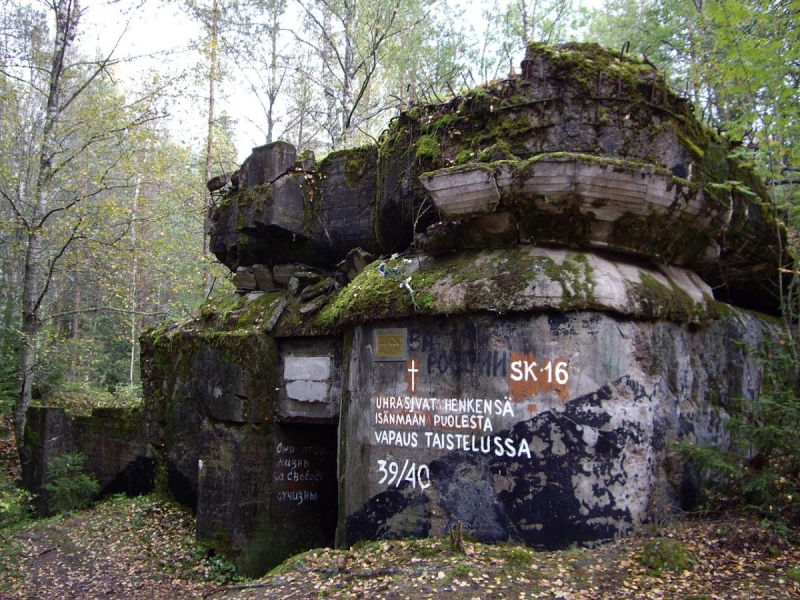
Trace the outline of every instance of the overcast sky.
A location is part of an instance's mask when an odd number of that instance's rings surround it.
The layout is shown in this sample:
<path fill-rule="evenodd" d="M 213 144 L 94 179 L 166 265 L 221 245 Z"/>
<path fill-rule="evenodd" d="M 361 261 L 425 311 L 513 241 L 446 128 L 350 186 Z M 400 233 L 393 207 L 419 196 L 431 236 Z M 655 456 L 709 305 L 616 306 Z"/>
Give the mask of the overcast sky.
<path fill-rule="evenodd" d="M 157 71 L 162 78 L 198 65 L 198 53 L 188 50 L 192 41 L 202 34 L 199 25 L 187 15 L 180 0 L 169 2 L 162 0 L 80 0 L 83 11 L 80 45 L 85 52 L 91 54 L 98 52 L 106 56 L 115 46 L 114 56 L 122 61 L 114 71 L 123 86 L 133 81 L 132 89 L 137 89 L 136 82 L 143 77 L 150 77 Z M 248 156 L 252 148 L 263 143 L 266 138 L 259 127 L 248 121 L 265 119 L 256 97 L 243 86 L 237 87 L 229 77 L 217 94 L 217 116 L 225 113 L 236 121 L 236 144 L 240 163 Z M 169 128 L 180 142 L 190 145 L 199 151 L 204 145 L 206 130 L 206 82 L 201 86 L 189 79 L 180 88 L 181 95 L 189 99 L 180 101 L 176 98 L 169 102 L 170 121 Z M 464 13 L 479 17 L 480 11 L 473 3 Z M 584 4 L 593 4 L 600 0 L 583 0 Z M 288 28 L 294 26 L 288 20 L 281 25 Z"/>

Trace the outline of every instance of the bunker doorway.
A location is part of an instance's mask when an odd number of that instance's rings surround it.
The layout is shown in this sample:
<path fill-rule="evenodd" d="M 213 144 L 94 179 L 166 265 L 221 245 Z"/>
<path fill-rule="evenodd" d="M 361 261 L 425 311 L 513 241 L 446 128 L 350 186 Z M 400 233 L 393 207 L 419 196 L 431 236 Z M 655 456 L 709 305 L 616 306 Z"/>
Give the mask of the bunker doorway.
<path fill-rule="evenodd" d="M 281 442 L 276 446 L 275 491 L 278 525 L 296 532 L 300 537 L 297 541 L 298 545 L 306 548 L 334 546 L 338 515 L 338 483 L 337 470 L 338 424 L 283 423 L 279 426 Z"/>

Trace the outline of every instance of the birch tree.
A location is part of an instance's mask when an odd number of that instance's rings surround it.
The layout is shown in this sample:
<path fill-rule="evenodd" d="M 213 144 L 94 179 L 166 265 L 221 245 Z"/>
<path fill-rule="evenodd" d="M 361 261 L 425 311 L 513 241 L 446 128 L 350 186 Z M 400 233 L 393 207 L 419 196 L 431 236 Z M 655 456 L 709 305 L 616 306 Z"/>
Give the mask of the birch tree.
<path fill-rule="evenodd" d="M 551 44 L 563 42 L 568 38 L 574 26 L 575 11 L 572 0 L 492 0 L 482 11 L 483 18 L 478 28 L 476 39 L 480 40 L 476 48 L 475 60 L 481 81 L 488 81 L 506 76 L 515 71 L 524 54 L 529 40 Z"/>
<path fill-rule="evenodd" d="M 259 119 L 248 116 L 248 122 L 263 132 L 263 142 L 270 143 L 277 140 L 283 131 L 278 131 L 282 116 L 279 105 L 279 100 L 286 90 L 290 75 L 293 70 L 292 62 L 297 60 L 296 47 L 290 46 L 287 42 L 289 36 L 282 26 L 282 21 L 287 9 L 287 0 L 256 0 L 245 19 L 248 31 L 244 44 L 238 44 L 231 48 L 235 62 L 238 66 L 248 88 L 260 104 L 265 122 L 263 127 L 257 124 Z"/>
<path fill-rule="evenodd" d="M 77 0 L 50 0 L 47 7 L 53 25 L 49 38 L 41 29 L 41 46 L 22 52 L 2 67 L 3 84 L 13 89 L 19 107 L 25 107 L 24 119 L 17 119 L 4 125 L 13 128 L 20 143 L 3 149 L 17 167 L 0 179 L 0 194 L 11 217 L 9 227 L 17 233 L 21 250 L 19 283 L 21 312 L 19 355 L 20 394 L 13 411 L 18 448 L 22 444 L 27 410 L 31 403 L 37 371 L 39 342 L 45 304 L 59 266 L 74 244 L 90 235 L 96 224 L 93 206 L 108 190 L 128 186 L 129 182 L 118 177 L 116 168 L 125 149 L 125 137 L 128 132 L 157 117 L 148 98 L 127 101 L 119 94 L 110 93 L 108 73 L 113 64 L 111 56 L 89 61 L 77 53 L 76 46 L 82 10 Z M 18 18 L 3 33 L 5 40 L 23 35 L 24 21 Z M 109 239 L 114 242 L 116 234 L 112 232 Z"/>
<path fill-rule="evenodd" d="M 434 44 L 436 40 L 416 38 L 421 46 L 403 48 L 403 39 L 423 30 L 424 25 L 432 21 L 436 10 L 443 8 L 433 0 L 300 0 L 306 24 L 305 34 L 297 35 L 301 43 L 316 51 L 317 60 L 306 74 L 315 80 L 323 98 L 324 118 L 320 124 L 326 131 L 331 149 L 355 145 L 361 136 L 370 136 L 370 124 L 380 118 L 386 119 L 386 112 L 397 108 L 397 103 L 381 92 L 380 80 L 390 73 L 392 61 L 401 56 L 407 57 L 416 50 L 422 51 L 426 44 Z"/>

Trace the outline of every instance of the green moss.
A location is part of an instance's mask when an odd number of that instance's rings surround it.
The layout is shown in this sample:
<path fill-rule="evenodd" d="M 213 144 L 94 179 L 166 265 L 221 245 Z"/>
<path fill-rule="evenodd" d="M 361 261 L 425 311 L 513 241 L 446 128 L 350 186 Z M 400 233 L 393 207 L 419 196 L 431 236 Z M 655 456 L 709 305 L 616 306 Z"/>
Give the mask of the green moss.
<path fill-rule="evenodd" d="M 477 162 L 482 162 L 489 163 L 504 160 L 514 160 L 516 158 L 507 142 L 502 141 L 488 147 L 480 152 L 475 158 Z"/>
<path fill-rule="evenodd" d="M 507 158 L 488 162 L 476 161 L 475 164 L 451 166 L 433 171 L 422 173 L 421 177 L 430 178 L 440 174 L 455 173 L 477 168 L 492 173 L 500 172 L 503 168 L 510 170 L 514 178 L 522 180 L 533 175 L 537 164 L 548 161 L 561 160 L 573 160 L 586 164 L 598 165 L 606 168 L 649 172 L 669 177 L 675 185 L 692 185 L 687 180 L 675 177 L 670 170 L 653 164 L 603 156 L 589 154 L 569 152 L 552 152 L 548 153 L 542 153 L 527 159 L 520 159 L 513 155 Z M 504 147 L 501 143 L 487 150 L 495 151 Z M 481 156 L 487 157 L 487 153 Z"/>
<path fill-rule="evenodd" d="M 336 327 L 335 314 L 333 311 L 323 309 L 314 316 L 314 325 L 319 328 L 332 329 Z"/>
<path fill-rule="evenodd" d="M 231 313 L 242 308 L 244 301 L 236 296 L 230 295 L 212 299 L 207 301 L 200 307 L 198 312 L 200 321 L 204 326 L 212 328 L 224 328 Z"/>
<path fill-rule="evenodd" d="M 496 137 L 500 140 L 507 141 L 520 137 L 527 137 L 534 128 L 530 116 L 526 113 L 521 113 L 508 116 L 499 121 L 496 133 Z"/>
<path fill-rule="evenodd" d="M 530 260 L 531 256 L 524 256 L 511 252 L 502 251 L 496 256 L 471 273 L 466 264 L 461 266 L 461 271 L 454 274 L 454 281 L 461 280 L 462 284 L 466 284 L 464 299 L 468 311 L 489 310 L 504 313 L 513 310 L 530 284 L 527 274 L 534 262 Z"/>
<path fill-rule="evenodd" d="M 455 157 L 454 162 L 455 165 L 462 165 L 468 163 L 476 154 L 475 152 L 467 148 L 459 150 Z"/>
<path fill-rule="evenodd" d="M 633 251 L 641 255 L 667 263 L 682 263 L 702 255 L 711 242 L 711 237 L 707 229 L 699 230 L 684 220 L 678 221 L 669 213 L 657 213 L 653 211 L 646 215 L 628 213 L 623 215 L 614 222 L 610 238 L 612 248 L 628 252 Z"/>
<path fill-rule="evenodd" d="M 552 210 L 545 210 L 540 208 L 527 197 L 513 197 L 509 204 L 517 209 L 522 230 L 535 243 L 564 243 L 569 246 L 579 248 L 588 246 L 590 233 L 592 224 L 595 220 L 595 213 L 591 211 L 583 211 L 580 202 L 572 198 L 551 202 Z"/>
<path fill-rule="evenodd" d="M 237 229 L 242 230 L 245 225 L 245 220 L 248 214 L 252 212 L 258 212 L 263 213 L 272 208 L 273 204 L 273 189 L 270 183 L 263 184 L 241 190 L 237 193 L 236 200 L 239 209 L 237 212 Z"/>
<path fill-rule="evenodd" d="M 436 295 L 426 289 L 437 281 L 444 274 L 439 271 L 413 274 L 409 284 L 414 291 L 413 298 L 411 293 L 400 280 L 382 276 L 378 269 L 379 261 L 369 266 L 352 282 L 321 310 L 314 320 L 316 326 L 330 328 L 339 327 L 358 322 L 368 322 L 376 319 L 401 317 L 419 313 L 435 313 Z M 385 262 L 388 268 L 396 268 L 405 266 L 400 260 Z"/>
<path fill-rule="evenodd" d="M 318 220 L 318 216 L 322 208 L 322 182 L 325 177 L 325 172 L 320 169 L 312 173 L 297 174 L 293 177 L 302 177 L 302 190 L 303 194 L 302 217 L 302 231 L 308 238 L 312 237 L 316 228 Z"/>
<path fill-rule="evenodd" d="M 409 284 L 414 291 L 415 306 L 410 294 L 402 283 L 382 277 L 377 270 L 377 263 L 363 273 L 320 313 L 318 321 L 326 326 L 338 327 L 380 319 L 399 318 L 420 314 L 467 313 L 486 311 L 501 313 L 518 310 L 527 310 L 536 303 L 536 287 L 547 280 L 558 282 L 563 290 L 558 308 L 567 309 L 595 306 L 593 271 L 587 255 L 580 253 L 569 253 L 560 265 L 550 257 L 531 253 L 527 247 L 517 246 L 488 252 L 476 250 L 425 260 L 411 276 Z M 448 293 L 456 287 L 460 291 L 452 297 Z"/>
<path fill-rule="evenodd" d="M 335 300 L 323 309 L 319 318 L 328 323 L 349 324 L 385 318 L 390 318 L 412 314 L 415 310 L 411 294 L 397 281 L 382 276 L 378 270 L 379 262 L 370 265 L 339 293 Z M 391 261 L 387 266 L 392 267 Z"/>
<path fill-rule="evenodd" d="M 686 292 L 670 281 L 670 286 L 665 285 L 657 280 L 650 274 L 639 270 L 639 283 L 627 282 L 629 300 L 644 317 L 683 323 L 698 323 L 703 322 L 711 318 L 703 304 L 695 302 Z"/>
<path fill-rule="evenodd" d="M 300 337 L 329 335 L 339 331 L 339 324 L 327 309 L 335 300 L 338 294 L 331 294 L 321 296 L 307 302 L 298 301 L 294 300 L 286 304 L 279 321 L 273 331 L 273 335 L 280 337 Z"/>
<path fill-rule="evenodd" d="M 418 159 L 425 160 L 429 162 L 438 162 L 441 158 L 442 154 L 439 146 L 439 142 L 430 135 L 424 135 L 417 139 L 415 157 Z"/>
<path fill-rule="evenodd" d="M 428 123 L 426 129 L 427 130 L 440 136 L 446 134 L 449 129 L 458 125 L 462 119 L 459 116 L 447 113 L 436 118 Z"/>
<path fill-rule="evenodd" d="M 281 298 L 285 296 L 285 292 L 276 291 L 260 295 L 251 300 L 246 297 L 227 296 L 207 301 L 199 308 L 197 321 L 186 322 L 187 326 L 201 330 L 218 331 L 258 330 L 268 322 L 277 308 Z"/>
<path fill-rule="evenodd" d="M 681 142 L 690 152 L 694 158 L 698 160 L 702 160 L 705 155 L 705 151 L 694 143 L 691 139 L 683 135 L 678 134 L 678 138 Z"/>
<path fill-rule="evenodd" d="M 577 94 L 586 94 L 593 98 L 597 95 L 598 89 L 603 82 L 610 82 L 616 86 L 618 95 L 641 97 L 640 88 L 646 87 L 649 93 L 652 86 L 664 87 L 663 76 L 648 64 L 630 55 L 608 49 L 594 43 L 569 43 L 557 46 L 551 46 L 535 42 L 530 42 L 526 56 L 530 59 L 541 57 L 547 58 L 552 64 L 551 76 L 564 78 Z"/>
<path fill-rule="evenodd" d="M 691 569 L 699 562 L 685 547 L 681 542 L 674 538 L 660 537 L 647 543 L 642 552 L 640 559 L 641 564 L 652 571 L 663 571 L 680 572 Z"/>
<path fill-rule="evenodd" d="M 550 279 L 559 283 L 562 288 L 561 309 L 568 310 L 578 308 L 587 308 L 595 305 L 593 269 L 586 254 L 570 253 L 560 266 L 554 261 L 550 261 L 545 268 L 545 272 Z"/>
<path fill-rule="evenodd" d="M 314 154 L 313 150 L 308 149 L 303 151 L 299 154 L 297 158 L 296 165 L 299 169 L 303 164 L 314 160 Z"/>
<path fill-rule="evenodd" d="M 420 291 L 415 294 L 415 299 L 417 303 L 418 310 L 422 312 L 434 312 L 436 308 L 436 295 L 426 291 Z"/>
<path fill-rule="evenodd" d="M 507 552 L 506 559 L 509 564 L 513 566 L 530 566 L 533 560 L 533 558 L 530 552 L 522 548 L 516 547 L 510 547 Z"/>
<path fill-rule="evenodd" d="M 377 148 L 375 145 L 366 145 L 361 147 L 349 148 L 332 152 L 325 156 L 316 166 L 315 170 L 317 175 L 316 179 L 319 181 L 327 177 L 332 163 L 344 159 L 344 164 L 343 169 L 347 185 L 352 188 L 361 184 L 366 176 L 371 170 L 371 166 L 375 163 Z"/>
<path fill-rule="evenodd" d="M 261 330 L 271 319 L 275 310 L 277 310 L 281 300 L 285 297 L 285 293 L 281 291 L 274 291 L 276 292 L 266 293 L 247 303 L 239 311 L 232 311 L 229 317 L 233 327 L 242 330 Z"/>
<path fill-rule="evenodd" d="M 371 145 L 350 149 L 344 167 L 346 182 L 350 187 L 354 187 L 360 184 L 371 170 L 372 163 L 374 165 L 376 154 L 376 147 Z"/>
<path fill-rule="evenodd" d="M 708 308 L 709 316 L 710 318 L 715 320 L 719 319 L 728 318 L 734 315 L 735 311 L 730 305 L 720 301 L 715 300 L 710 295 L 704 294 L 704 299 Z"/>
<path fill-rule="evenodd" d="M 489 90 L 490 84 L 486 84 L 469 90 L 462 96 L 456 112 L 459 113 L 474 112 L 489 112 L 493 104 L 493 97 Z"/>

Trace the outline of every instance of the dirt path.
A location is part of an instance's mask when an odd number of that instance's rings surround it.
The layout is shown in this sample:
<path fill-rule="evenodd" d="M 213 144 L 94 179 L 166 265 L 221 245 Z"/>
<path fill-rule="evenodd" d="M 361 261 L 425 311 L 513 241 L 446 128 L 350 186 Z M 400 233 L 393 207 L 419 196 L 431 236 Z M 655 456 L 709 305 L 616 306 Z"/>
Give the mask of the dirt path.
<path fill-rule="evenodd" d="M 74 516 L 56 518 L 31 524 L 13 531 L 0 532 L 3 558 L 0 570 L 0 599 L 122 598 L 178 600 L 202 597 L 220 587 L 206 581 L 206 563 L 192 542 L 194 525 L 191 515 L 178 507 L 146 498 L 134 499 L 118 499 Z"/>
<path fill-rule="evenodd" d="M 204 598 L 216 600 L 297 600 L 327 598 L 466 600 L 560 598 L 576 600 L 617 598 L 681 600 L 800 599 L 800 547 L 788 544 L 755 521 L 743 517 L 720 520 L 686 520 L 658 532 L 642 533 L 593 550 L 575 549 L 558 552 L 537 552 L 514 546 L 487 546 L 466 541 L 463 552 L 454 550 L 448 539 L 373 542 L 347 550 L 319 549 L 289 560 L 268 578 L 225 586 L 213 582 L 225 574 L 220 564 L 193 543 L 193 516 L 179 507 L 150 498 L 116 499 L 79 514 L 40 521 L 12 530 L 0 531 L 0 600 L 126 598 L 139 600 Z M 677 538 L 697 560 L 693 569 L 679 573 L 649 570 L 640 563 L 644 546 L 658 535 Z"/>

